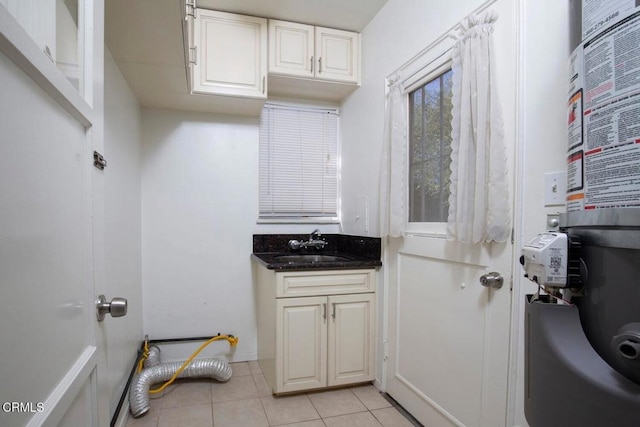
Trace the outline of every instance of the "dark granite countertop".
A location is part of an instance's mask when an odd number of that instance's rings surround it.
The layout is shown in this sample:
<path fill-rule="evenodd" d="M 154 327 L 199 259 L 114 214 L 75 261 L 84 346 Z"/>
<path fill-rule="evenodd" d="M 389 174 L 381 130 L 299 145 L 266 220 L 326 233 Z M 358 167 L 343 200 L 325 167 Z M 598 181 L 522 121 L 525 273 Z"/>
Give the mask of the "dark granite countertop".
<path fill-rule="evenodd" d="M 381 266 L 381 239 L 377 238 L 336 234 L 323 234 L 320 238 L 326 241 L 327 245 L 323 249 L 307 248 L 296 250 L 290 249 L 288 245 L 289 240 L 308 240 L 309 234 L 262 234 L 253 236 L 253 251 L 252 258 L 271 270 L 284 271 L 332 269 L 352 269 L 373 268 Z M 305 259 L 291 259 L 290 255 L 310 255 Z M 340 257 L 340 259 L 325 260 L 329 257 Z M 285 256 L 290 258 L 277 258 Z"/>

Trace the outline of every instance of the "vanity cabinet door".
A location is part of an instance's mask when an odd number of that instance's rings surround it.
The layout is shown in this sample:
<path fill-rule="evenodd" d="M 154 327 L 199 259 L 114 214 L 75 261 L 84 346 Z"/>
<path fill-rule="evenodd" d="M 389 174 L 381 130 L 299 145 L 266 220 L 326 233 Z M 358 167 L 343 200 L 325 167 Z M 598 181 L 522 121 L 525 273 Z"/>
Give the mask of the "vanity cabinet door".
<path fill-rule="evenodd" d="M 305 297 L 303 298 L 287 298 L 277 299 L 276 318 L 276 391 L 280 393 L 325 387 L 327 382 L 327 297 Z"/>
<path fill-rule="evenodd" d="M 333 386 L 370 381 L 374 380 L 374 352 L 375 330 L 375 294 L 371 293 L 364 294 L 328 296 L 329 321 L 328 332 L 328 386 Z"/>

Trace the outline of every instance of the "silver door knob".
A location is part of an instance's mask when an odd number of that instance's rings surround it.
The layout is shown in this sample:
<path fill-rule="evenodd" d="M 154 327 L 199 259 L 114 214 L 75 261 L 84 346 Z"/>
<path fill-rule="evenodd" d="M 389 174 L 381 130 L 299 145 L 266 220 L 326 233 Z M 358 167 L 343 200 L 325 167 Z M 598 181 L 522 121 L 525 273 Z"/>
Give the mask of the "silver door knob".
<path fill-rule="evenodd" d="M 496 272 L 491 272 L 481 276 L 479 280 L 481 285 L 485 287 L 490 287 L 494 289 L 499 289 L 503 286 L 504 280 L 500 273 Z"/>
<path fill-rule="evenodd" d="M 126 315 L 127 311 L 127 301 L 125 298 L 121 298 L 117 297 L 113 298 L 111 302 L 107 302 L 105 295 L 100 295 L 96 302 L 97 313 L 97 317 L 98 321 L 103 321 L 107 313 L 111 314 L 112 317 L 121 317 Z"/>

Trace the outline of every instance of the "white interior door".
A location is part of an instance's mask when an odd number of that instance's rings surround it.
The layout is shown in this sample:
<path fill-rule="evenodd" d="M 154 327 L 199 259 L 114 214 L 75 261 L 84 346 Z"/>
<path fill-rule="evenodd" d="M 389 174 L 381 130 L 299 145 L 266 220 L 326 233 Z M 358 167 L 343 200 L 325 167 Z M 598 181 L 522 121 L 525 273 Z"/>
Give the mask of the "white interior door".
<path fill-rule="evenodd" d="M 0 426 L 106 426 L 109 420 L 97 384 L 99 367 L 104 374 L 104 355 L 100 342 L 95 309 L 92 209 L 91 197 L 92 159 L 92 135 L 4 55 L 0 52 L 0 79 L 4 91 L 0 99 L 0 128 L 3 132 L 0 147 L 0 315 L 0 403 Z"/>
<path fill-rule="evenodd" d="M 387 366 L 387 392 L 426 426 L 476 426 L 493 427 L 504 426 L 506 418 L 511 296 L 510 288 L 512 244 L 464 245 L 438 238 L 419 236 L 407 236 L 403 239 L 393 239 L 389 246 L 390 256 L 387 263 L 389 270 L 389 358 Z M 480 276 L 492 271 L 503 273 L 504 284 L 501 289 L 485 288 L 479 283 Z"/>

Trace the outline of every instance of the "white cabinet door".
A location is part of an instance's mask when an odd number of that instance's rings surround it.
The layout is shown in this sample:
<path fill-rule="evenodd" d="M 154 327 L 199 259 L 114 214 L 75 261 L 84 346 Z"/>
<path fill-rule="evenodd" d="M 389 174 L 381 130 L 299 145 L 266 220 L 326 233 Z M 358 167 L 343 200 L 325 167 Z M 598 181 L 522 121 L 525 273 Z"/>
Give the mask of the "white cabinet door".
<path fill-rule="evenodd" d="M 314 77 L 314 27 L 310 25 L 301 24 L 277 20 L 269 20 L 269 72 L 273 73 L 304 77 Z"/>
<path fill-rule="evenodd" d="M 316 27 L 315 38 L 315 49 L 317 60 L 316 78 L 344 82 L 359 83 L 359 39 L 359 34 L 351 32 L 320 27 Z"/>
<path fill-rule="evenodd" d="M 329 322 L 328 349 L 328 386 L 333 386 L 374 380 L 374 329 L 375 293 L 330 296 L 328 300 L 331 317 Z"/>
<path fill-rule="evenodd" d="M 269 73 L 297 77 L 305 77 L 320 80 L 354 83 L 359 83 L 359 54 L 360 37 L 358 33 L 277 20 L 269 20 Z"/>
<path fill-rule="evenodd" d="M 266 99 L 267 47 L 267 19 L 213 11 L 198 8 L 194 25 L 196 55 L 196 63 L 193 70 L 194 76 L 192 92 L 196 93 L 225 95 Z"/>
<path fill-rule="evenodd" d="M 276 366 L 276 388 L 278 393 L 318 388 L 326 386 L 327 374 L 327 297 L 306 297 L 304 298 L 287 298 L 277 299 L 276 320 Z"/>

